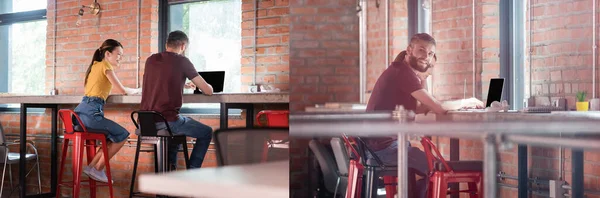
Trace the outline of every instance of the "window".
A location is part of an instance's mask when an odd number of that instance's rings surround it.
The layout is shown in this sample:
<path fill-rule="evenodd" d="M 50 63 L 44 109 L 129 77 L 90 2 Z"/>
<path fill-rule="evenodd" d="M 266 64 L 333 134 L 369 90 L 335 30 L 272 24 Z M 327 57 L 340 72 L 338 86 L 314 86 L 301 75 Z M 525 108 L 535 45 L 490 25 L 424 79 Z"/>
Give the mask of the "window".
<path fill-rule="evenodd" d="M 500 44 L 500 77 L 506 78 L 503 91 L 503 100 L 507 100 L 513 110 L 522 109 L 525 96 L 525 67 L 526 63 L 525 58 L 527 56 L 525 46 L 526 46 L 525 42 L 526 40 L 524 35 L 525 29 L 525 15 L 526 11 L 525 6 L 527 1 L 503 1 L 499 3 L 500 11 L 500 24 L 499 28 Z"/>
<path fill-rule="evenodd" d="M 45 93 L 46 45 L 46 32 L 47 22 L 45 19 L 46 0 L 24 1 L 20 0 L 0 1 L 0 36 L 0 55 L 0 93 L 29 94 L 41 95 Z M 44 10 L 35 10 L 40 8 Z"/>
<path fill-rule="evenodd" d="M 45 18 L 47 4 L 47 0 L 33 0 L 29 1 L 15 0 L 8 0 L 4 1 L 0 1 L 0 36 L 0 67 L 0 93 L 39 95 L 45 94 L 46 60 L 46 34 L 47 22 Z M 18 107 L 18 105 L 1 105 L 0 107 Z"/>
<path fill-rule="evenodd" d="M 241 29 L 242 17 L 241 0 L 214 0 L 210 1 L 206 1 L 172 4 L 168 6 L 168 23 L 163 33 L 165 41 L 169 32 L 176 30 L 180 30 L 184 32 L 188 35 L 190 42 L 185 54 L 191 61 L 198 71 L 226 71 L 224 90 L 223 92 L 230 93 L 240 92 L 241 86 L 241 52 L 242 48 L 241 41 Z M 219 108 L 219 104 L 184 104 L 184 107 L 191 108 Z M 194 91 L 186 90 L 185 93 L 191 94 Z"/>

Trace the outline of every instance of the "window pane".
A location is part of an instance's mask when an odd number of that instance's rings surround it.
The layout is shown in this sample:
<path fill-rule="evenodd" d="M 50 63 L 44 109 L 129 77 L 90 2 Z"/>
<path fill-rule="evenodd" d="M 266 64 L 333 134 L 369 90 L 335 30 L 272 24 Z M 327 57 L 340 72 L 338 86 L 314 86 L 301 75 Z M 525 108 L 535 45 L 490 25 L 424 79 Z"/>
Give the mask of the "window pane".
<path fill-rule="evenodd" d="M 226 71 L 224 89 L 224 93 L 240 92 L 241 86 L 241 25 L 242 19 L 241 0 L 218 0 L 214 1 L 210 1 L 171 5 L 169 8 L 169 31 L 180 30 L 185 32 L 191 41 L 186 51 L 186 55 L 192 62 L 198 71 Z M 219 108 L 219 104 L 185 104 L 184 107 L 193 108 Z M 193 91 L 188 90 L 184 93 L 192 93 Z"/>
<path fill-rule="evenodd" d="M 223 0 L 221 1 L 212 1 L 181 4 L 170 6 L 170 19 L 169 27 L 170 31 L 177 30 L 181 30 L 187 33 L 191 41 L 185 55 L 192 61 L 198 71 L 226 71 L 224 88 L 224 92 L 240 92 L 241 86 L 240 68 L 241 68 L 241 0 Z"/>
<path fill-rule="evenodd" d="M 10 26 L 10 45 L 9 56 L 10 63 L 8 68 L 9 70 L 9 92 L 13 93 L 34 94 L 39 95 L 44 94 L 45 84 L 46 31 L 47 21 L 43 20 L 44 21 L 37 21 L 14 24 Z"/>
<path fill-rule="evenodd" d="M 47 9 L 47 0 L 11 0 L 13 1 L 7 0 L 0 0 L 0 14 L 11 13 L 28 11 L 44 9 Z"/>

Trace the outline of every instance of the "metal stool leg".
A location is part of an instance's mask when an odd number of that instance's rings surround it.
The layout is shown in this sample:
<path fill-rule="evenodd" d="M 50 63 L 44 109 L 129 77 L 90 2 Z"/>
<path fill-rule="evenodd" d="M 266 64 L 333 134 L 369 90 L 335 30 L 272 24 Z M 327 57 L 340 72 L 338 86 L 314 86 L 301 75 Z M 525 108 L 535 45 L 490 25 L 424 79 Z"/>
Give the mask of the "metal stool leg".
<path fill-rule="evenodd" d="M 368 198 L 372 198 L 374 193 L 375 195 L 377 191 L 376 189 L 377 189 L 375 185 L 375 167 L 369 166 L 367 168 L 366 181 L 364 182 L 365 186 L 365 197 Z"/>
<path fill-rule="evenodd" d="M 133 172 L 130 186 L 130 190 L 129 197 L 132 198 L 134 193 L 133 194 L 135 184 L 137 167 L 139 158 L 139 154 L 141 145 L 141 138 L 139 135 L 138 138 L 136 150 L 134 161 Z"/>
<path fill-rule="evenodd" d="M 186 165 L 186 169 L 189 169 L 190 168 L 189 161 L 189 155 L 187 141 L 186 137 L 184 137 L 186 136 L 182 137 L 182 145 L 184 156 L 185 163 Z"/>
<path fill-rule="evenodd" d="M 168 172 L 168 142 L 168 138 L 162 137 L 160 137 L 157 143 L 157 149 L 156 153 L 157 159 L 157 167 L 159 172 Z"/>

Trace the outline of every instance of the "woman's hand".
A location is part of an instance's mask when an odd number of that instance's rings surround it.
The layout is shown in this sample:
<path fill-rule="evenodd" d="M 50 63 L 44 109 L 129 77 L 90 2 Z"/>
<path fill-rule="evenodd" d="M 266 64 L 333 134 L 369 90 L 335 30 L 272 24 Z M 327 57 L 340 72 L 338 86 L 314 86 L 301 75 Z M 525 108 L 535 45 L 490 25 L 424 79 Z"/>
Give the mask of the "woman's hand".
<path fill-rule="evenodd" d="M 125 88 L 125 94 L 128 95 L 137 95 L 141 94 L 142 90 L 141 88 Z"/>

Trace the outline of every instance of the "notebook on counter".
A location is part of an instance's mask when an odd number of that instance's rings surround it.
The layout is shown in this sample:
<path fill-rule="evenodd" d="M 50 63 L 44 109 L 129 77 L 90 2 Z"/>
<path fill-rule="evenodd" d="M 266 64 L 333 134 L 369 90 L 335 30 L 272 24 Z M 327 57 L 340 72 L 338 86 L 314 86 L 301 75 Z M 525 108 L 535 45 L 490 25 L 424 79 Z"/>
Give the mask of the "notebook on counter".
<path fill-rule="evenodd" d="M 549 106 L 534 106 L 532 107 L 528 107 L 523 109 L 523 112 L 530 113 L 549 113 L 553 111 L 565 111 L 563 107 Z"/>

